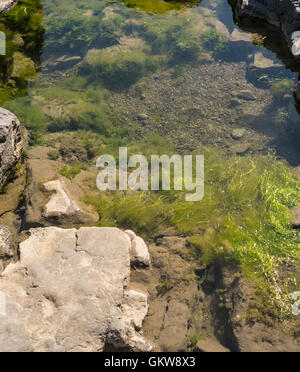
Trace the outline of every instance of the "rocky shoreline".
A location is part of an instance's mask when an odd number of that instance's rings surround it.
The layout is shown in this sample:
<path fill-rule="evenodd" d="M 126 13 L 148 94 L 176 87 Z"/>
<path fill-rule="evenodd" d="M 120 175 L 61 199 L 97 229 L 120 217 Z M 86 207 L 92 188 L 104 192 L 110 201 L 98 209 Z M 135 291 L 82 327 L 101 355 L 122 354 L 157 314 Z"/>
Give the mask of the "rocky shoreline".
<path fill-rule="evenodd" d="M 285 39 L 291 52 L 295 58 L 300 58 L 300 3 L 296 0 L 236 0 L 234 1 L 235 12 L 238 19 L 244 19 L 265 22 L 279 30 Z"/>
<path fill-rule="evenodd" d="M 22 157 L 23 145 L 19 120 L 7 110 L 0 109 L 0 183 L 8 188 L 0 198 L 0 291 L 6 294 L 7 314 L 0 322 L 0 351 L 146 351 L 199 351 L 204 352 L 299 351 L 299 329 L 288 321 L 282 326 L 278 313 L 273 313 L 268 303 L 260 303 L 254 285 L 236 265 L 232 267 L 229 261 L 205 263 L 205 259 L 196 258 L 189 238 L 172 227 L 149 234 L 146 242 L 132 231 L 109 227 L 89 227 L 94 226 L 114 226 L 108 222 L 100 220 L 102 212 L 93 209 L 83 197 L 89 193 L 95 179 L 92 167 L 84 167 L 73 177 L 68 177 L 66 164 L 71 164 L 78 158 L 84 165 L 88 163 L 87 150 L 68 133 L 48 134 L 51 141 L 27 149 L 26 157 Z M 115 94 L 110 103 L 125 110 L 123 116 L 150 131 L 164 118 L 167 104 L 178 107 L 176 118 L 166 117 L 171 122 L 184 118 L 195 123 L 195 116 L 201 117 L 204 110 L 211 114 L 211 105 L 204 106 L 208 83 L 204 79 L 191 81 L 191 75 L 182 69 L 175 88 L 169 84 L 173 79 L 169 71 L 149 77 L 147 94 L 135 92 Z M 255 129 L 225 126 L 225 114 L 230 115 L 232 105 L 252 111 L 262 111 L 270 104 L 272 97 L 261 89 L 252 87 L 242 75 L 237 86 L 232 89 L 232 82 L 237 79 L 237 74 L 246 75 L 246 69 L 230 64 L 232 73 L 226 75 L 226 64 L 220 62 L 219 70 L 214 82 L 211 102 L 218 101 L 224 114 L 220 121 L 220 139 L 225 132 L 231 153 L 242 155 L 249 151 L 249 139 L 255 135 Z M 279 280 L 285 281 L 284 273 L 296 277 L 300 271 L 289 262 L 283 262 Z M 280 68 L 259 54 L 253 56 L 252 69 L 263 62 L 276 71 Z M 12 183 L 8 183 L 16 173 L 15 179 L 21 179 L 18 172 L 20 165 L 24 171 L 21 190 L 17 193 Z M 182 104 L 177 104 L 178 87 L 186 82 L 192 90 L 185 95 L 181 94 Z M 212 76 L 213 64 L 205 64 L 199 72 L 199 76 Z M 142 211 L 137 207 L 138 219 L 129 227 L 138 232 L 137 222 L 142 218 Z M 205 133 L 209 125 L 204 121 L 202 138 L 209 137 L 215 127 Z M 211 224 L 202 234 L 209 235 L 218 233 Z M 163 110 L 159 111 L 159 102 L 153 102 L 152 95 L 163 102 Z M 4 201 L 14 201 L 3 213 Z M 231 244 L 224 240 L 224 250 L 232 250 Z M 180 141 L 185 150 L 188 142 L 185 136 Z M 2 218 L 11 215 L 12 227 Z M 239 41 L 241 36 L 236 33 L 229 37 Z M 171 127 L 167 136 L 171 138 L 176 129 Z M 228 93 L 217 96 L 227 85 Z M 199 132 L 199 126 L 195 125 L 195 140 Z M 156 109 L 155 123 L 150 122 Z M 58 99 L 53 104 L 54 109 L 58 109 Z M 187 122 L 186 133 L 192 130 Z M 127 224 L 120 225 L 116 220 L 116 225 L 128 228 Z M 175 115 L 171 106 L 168 114 Z M 166 92 L 161 87 L 164 83 Z M 287 99 L 293 100 L 291 94 Z"/>

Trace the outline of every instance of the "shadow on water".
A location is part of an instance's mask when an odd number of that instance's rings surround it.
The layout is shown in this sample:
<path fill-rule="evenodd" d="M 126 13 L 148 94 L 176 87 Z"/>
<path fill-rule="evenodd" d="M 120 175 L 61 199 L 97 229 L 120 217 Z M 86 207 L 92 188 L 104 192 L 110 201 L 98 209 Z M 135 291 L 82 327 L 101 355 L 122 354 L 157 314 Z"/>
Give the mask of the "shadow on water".
<path fill-rule="evenodd" d="M 1 16 L 0 23 L 0 30 L 5 41 L 5 55 L 0 55 L 0 105 L 7 101 L 27 95 L 27 91 L 29 82 L 36 74 L 40 70 L 41 58 L 44 36 L 44 29 L 42 23 L 44 15 L 41 0 L 28 0 L 24 1 L 20 0 L 11 10 Z"/>
<path fill-rule="evenodd" d="M 259 21 L 240 19 L 237 15 L 236 8 L 236 1 L 228 0 L 228 2 L 232 8 L 234 22 L 241 30 L 254 34 L 259 34 L 263 41 L 263 47 L 274 54 L 284 65 L 287 71 L 287 75 L 292 76 L 295 81 L 300 80 L 300 63 L 293 56 L 289 50 L 287 45 L 281 33 L 273 26 Z M 300 107 L 291 98 L 288 104 L 290 112 L 292 112 L 293 120 L 289 121 L 287 126 L 282 130 L 277 131 L 273 137 L 275 139 L 269 144 L 276 149 L 278 155 L 288 160 L 291 165 L 296 166 L 300 164 Z M 269 127 L 267 119 L 268 113 L 259 120 L 259 121 L 254 129 L 259 130 L 268 135 L 272 135 L 271 131 L 275 129 Z M 255 85 L 260 86 L 260 81 L 248 75 L 249 80 Z M 281 102 L 274 102 L 279 107 L 285 103 Z"/>

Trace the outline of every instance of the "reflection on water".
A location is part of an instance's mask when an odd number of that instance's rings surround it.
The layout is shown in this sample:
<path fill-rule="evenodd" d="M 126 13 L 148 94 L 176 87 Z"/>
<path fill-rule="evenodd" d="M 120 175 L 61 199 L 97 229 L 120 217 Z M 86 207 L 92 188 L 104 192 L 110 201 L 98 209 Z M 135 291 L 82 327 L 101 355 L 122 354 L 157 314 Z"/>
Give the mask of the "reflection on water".
<path fill-rule="evenodd" d="M 31 0 L 20 5 L 1 19 L 1 26 L 8 36 L 8 56 L 1 58 L 1 101 L 8 101 L 7 106 L 18 113 L 31 131 L 33 143 L 39 140 L 45 133 L 66 130 L 94 130 L 110 140 L 128 135 L 142 137 L 156 134 L 172 141 L 180 151 L 196 149 L 200 145 L 217 145 L 230 153 L 242 154 L 276 148 L 279 154 L 285 157 L 293 164 L 298 164 L 300 157 L 298 146 L 291 145 L 299 135 L 299 116 L 295 107 L 292 95 L 299 67 L 278 42 L 278 37 L 264 29 L 260 30 L 254 29 L 249 25 L 235 25 L 230 5 L 226 2 L 204 0 L 196 7 L 194 2 L 167 2 L 160 0 L 143 3 L 146 8 L 150 3 L 158 9 L 158 14 L 140 11 L 141 3 L 136 0 L 112 3 L 100 1 L 67 0 L 59 4 L 53 0 L 43 0 L 45 39 L 42 74 L 35 78 L 27 91 L 27 81 L 33 77 L 39 66 L 39 57 L 44 33 L 41 23 L 43 15 L 39 1 Z M 22 95 L 26 98 L 13 101 L 11 98 Z M 31 7 L 39 10 L 32 13 Z M 237 129 L 242 129 L 237 137 Z M 164 13 L 162 6 L 169 11 Z M 177 7 L 179 12 L 172 10 Z"/>

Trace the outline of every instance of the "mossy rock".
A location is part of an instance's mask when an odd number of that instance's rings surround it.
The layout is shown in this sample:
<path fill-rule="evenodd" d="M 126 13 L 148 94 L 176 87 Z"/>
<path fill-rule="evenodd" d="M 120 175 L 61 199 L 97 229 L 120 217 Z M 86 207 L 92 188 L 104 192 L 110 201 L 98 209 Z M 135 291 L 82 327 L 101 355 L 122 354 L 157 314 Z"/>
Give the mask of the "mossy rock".
<path fill-rule="evenodd" d="M 35 64 L 32 59 L 19 52 L 15 52 L 13 56 L 13 70 L 10 78 L 27 79 L 31 78 L 35 75 L 36 71 Z"/>

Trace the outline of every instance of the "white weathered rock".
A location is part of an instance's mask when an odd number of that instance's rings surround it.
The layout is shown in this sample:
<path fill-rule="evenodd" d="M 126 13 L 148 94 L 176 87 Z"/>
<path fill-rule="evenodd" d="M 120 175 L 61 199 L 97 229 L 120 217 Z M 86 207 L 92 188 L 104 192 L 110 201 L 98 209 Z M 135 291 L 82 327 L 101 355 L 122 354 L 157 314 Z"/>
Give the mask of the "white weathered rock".
<path fill-rule="evenodd" d="M 115 228 L 86 228 L 65 230 L 51 227 L 31 230 L 31 236 L 20 245 L 20 262 L 8 266 L 0 279 L 0 291 L 6 295 L 6 316 L 2 317 L 0 323 L 0 351 L 69 351 L 103 351 L 107 347 L 136 351 L 151 351 L 151 345 L 140 332 L 143 320 L 148 310 L 147 299 L 145 294 L 128 289 L 130 274 L 130 240 L 124 232 Z"/>
<path fill-rule="evenodd" d="M 4 225 L 0 225 L 0 259 L 3 258 L 1 259 L 11 258 L 13 255 L 10 242 L 11 234 L 10 230 L 5 226 Z"/>
<path fill-rule="evenodd" d="M 0 187 L 2 187 L 9 179 L 15 170 L 15 166 L 20 159 L 22 154 L 23 147 L 21 133 L 20 123 L 16 116 L 7 110 L 2 108 L 0 108 L 0 171 Z"/>
<path fill-rule="evenodd" d="M 49 218 L 47 217 L 52 217 L 71 216 L 76 215 L 76 213 L 80 212 L 80 209 L 73 200 L 69 197 L 68 192 L 64 184 L 61 180 L 54 180 L 56 181 L 51 181 L 44 184 L 45 190 L 52 193 L 50 199 L 45 207 L 44 217 Z"/>
<path fill-rule="evenodd" d="M 147 300 L 147 295 L 140 291 L 134 290 L 130 290 L 125 292 L 125 300 L 122 306 L 122 311 L 127 315 L 128 321 L 132 323 L 137 331 L 140 331 L 142 328 L 143 322 L 148 312 L 149 307 Z"/>
<path fill-rule="evenodd" d="M 150 257 L 149 253 L 148 248 L 145 242 L 142 238 L 137 236 L 134 232 L 130 230 L 125 230 L 126 234 L 130 237 L 131 241 L 131 249 L 130 253 L 131 257 L 131 264 L 134 266 L 149 267 L 151 263 Z"/>
<path fill-rule="evenodd" d="M 2 13 L 8 10 L 13 6 L 16 1 L 17 0 L 0 0 L 0 13 Z"/>

